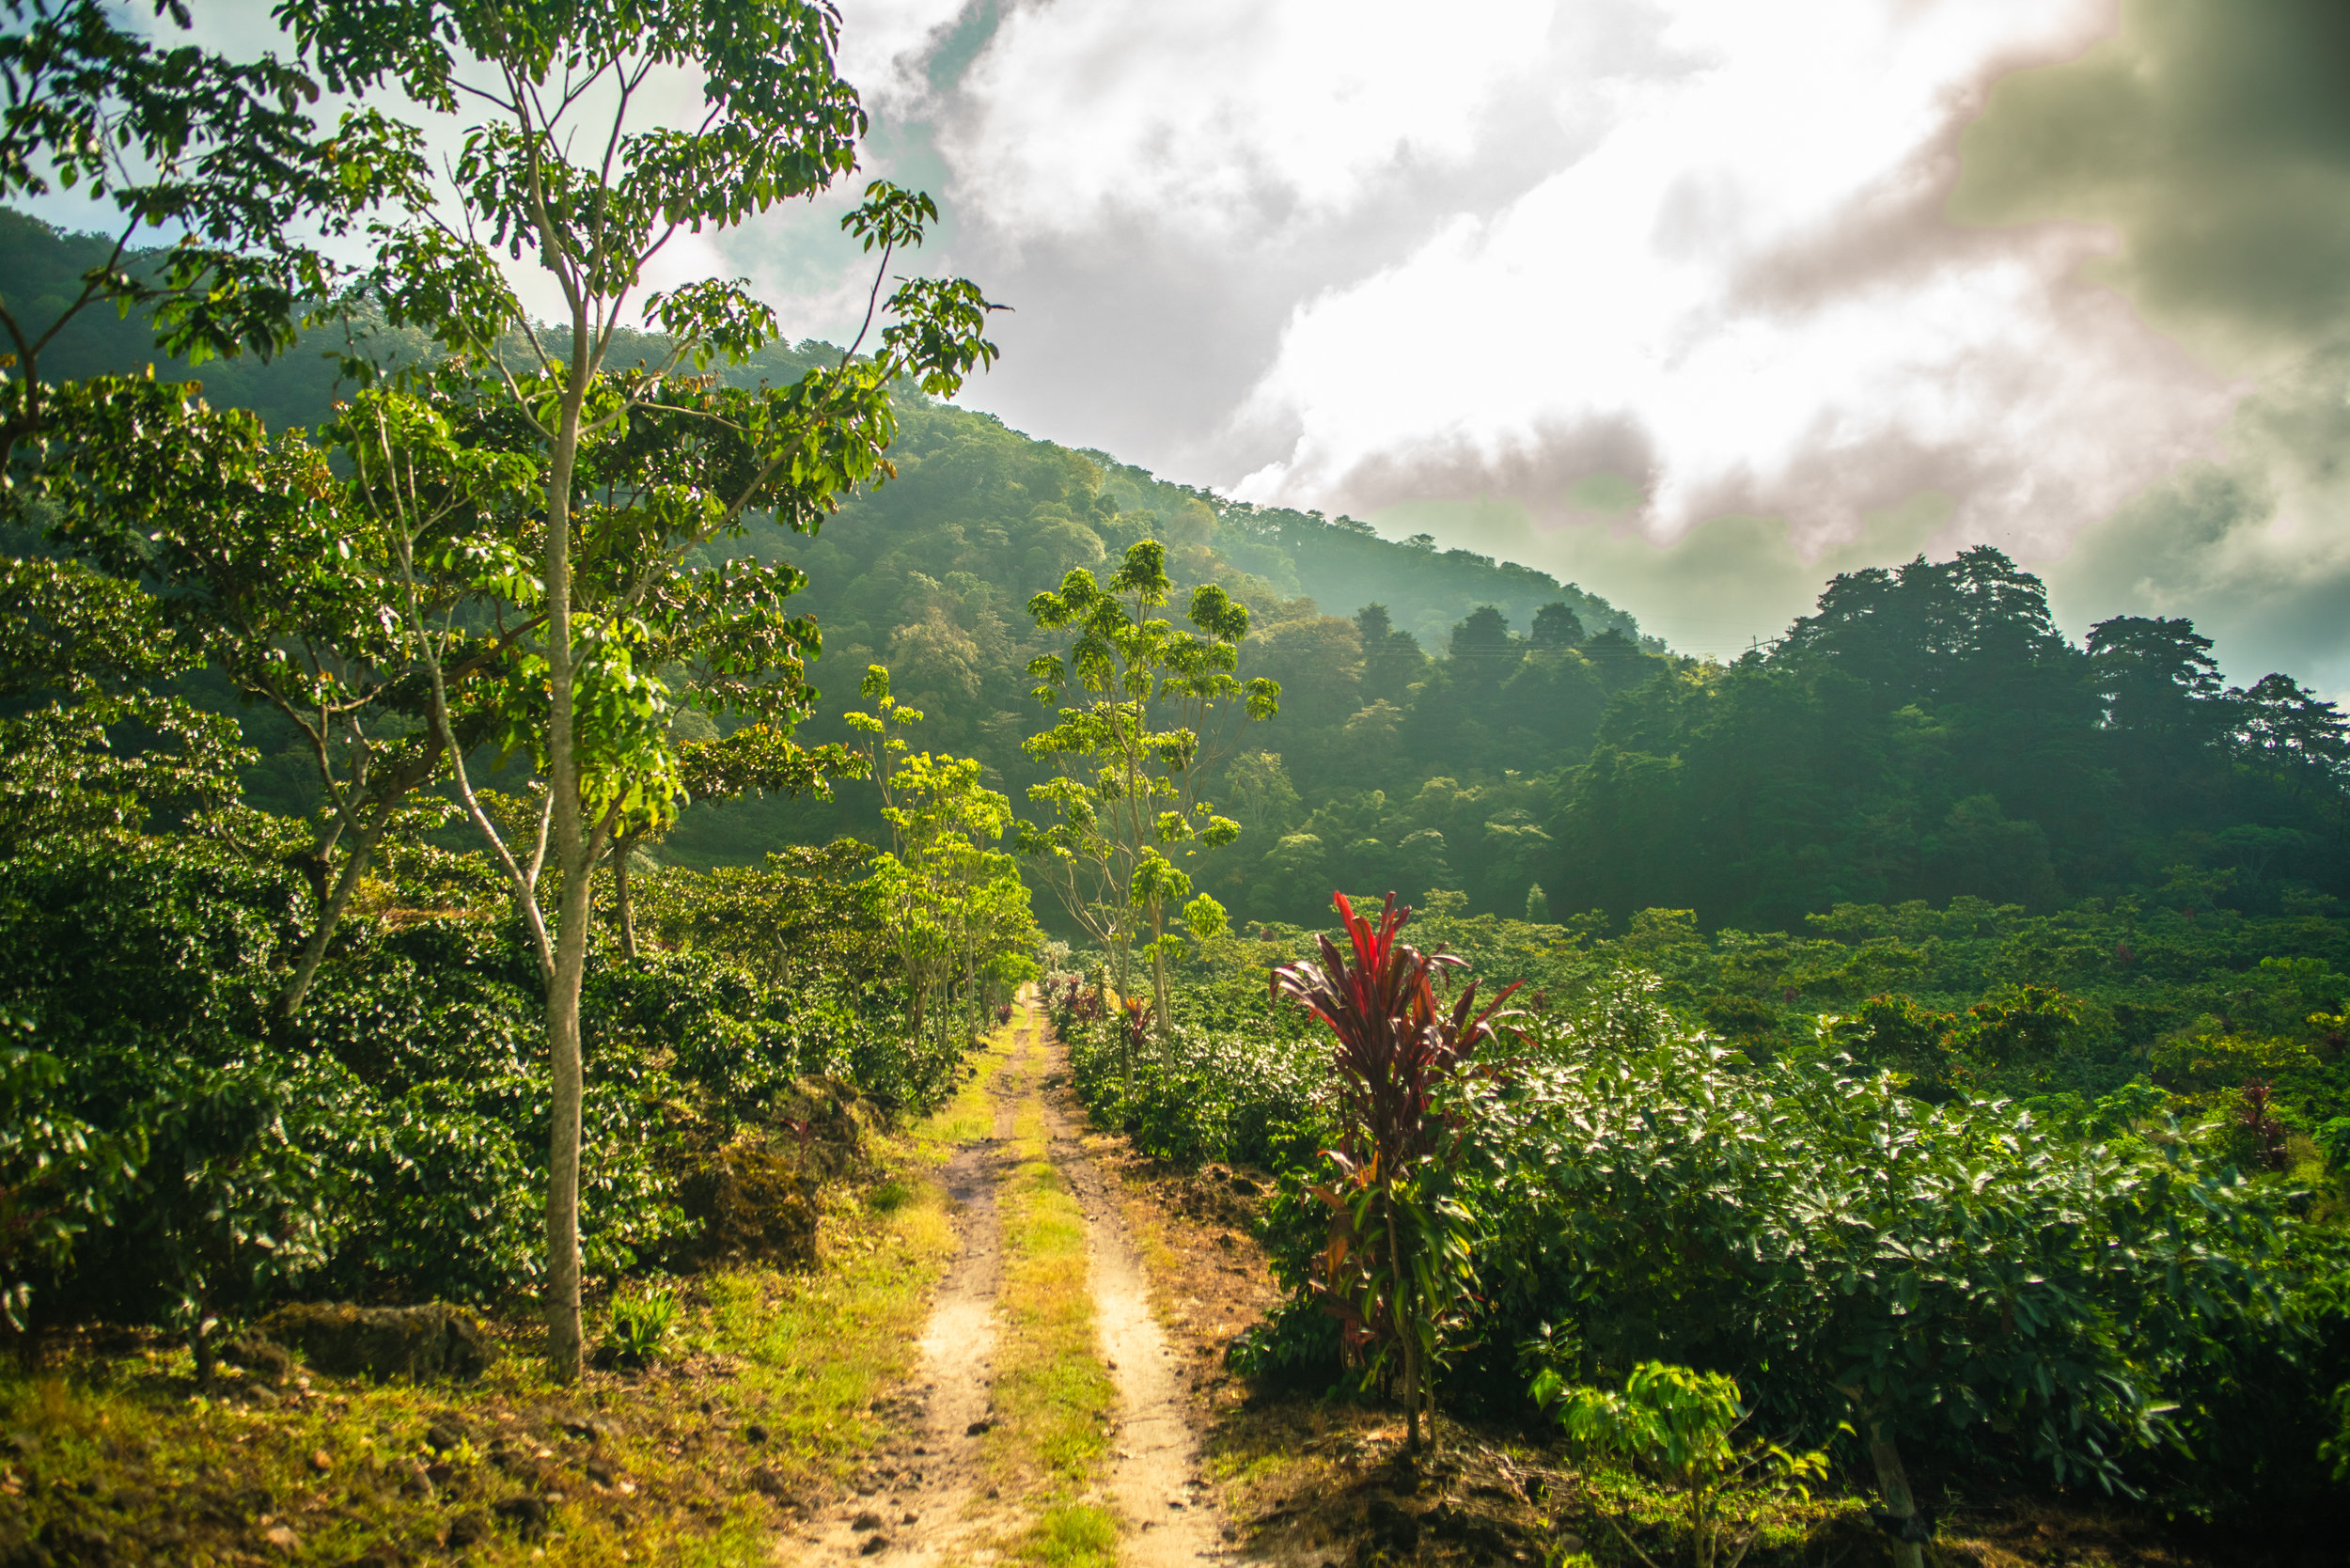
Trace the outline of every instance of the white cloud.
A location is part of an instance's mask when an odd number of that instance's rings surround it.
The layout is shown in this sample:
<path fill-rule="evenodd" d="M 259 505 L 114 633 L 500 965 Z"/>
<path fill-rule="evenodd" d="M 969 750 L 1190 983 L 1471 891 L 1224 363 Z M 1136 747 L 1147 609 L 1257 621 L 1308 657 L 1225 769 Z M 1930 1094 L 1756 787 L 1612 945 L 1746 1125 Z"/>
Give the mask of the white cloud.
<path fill-rule="evenodd" d="M 1300 304 L 1238 424 L 1289 423 L 1299 432 L 1288 454 L 1244 478 L 1241 493 L 1283 501 L 1377 506 L 1437 484 L 1512 494 L 1556 515 L 1597 430 L 1626 432 L 1647 465 L 1648 525 L 1668 535 L 1723 511 L 1778 511 L 1816 543 L 1856 536 L 1864 514 L 1932 489 L 1953 494 L 1950 532 L 2048 548 L 2205 447 L 2232 400 L 2227 388 L 2079 274 L 2109 242 L 2085 227 L 1967 235 L 1939 221 L 1956 108 L 2004 60 L 2085 39 L 2104 8 L 1993 2 L 1912 6 L 1815 0 L 1799 30 L 1770 8 L 1685 0 L 1667 39 L 1716 63 L 1621 96 L 1625 109 L 1595 149 L 1492 216 L 1457 215 L 1402 262 Z"/>
<path fill-rule="evenodd" d="M 843 26 L 838 62 L 841 75 L 857 86 L 869 110 L 903 115 L 921 113 L 930 103 L 927 60 L 946 34 L 967 11 L 966 0 L 851 0 L 842 7 Z"/>
<path fill-rule="evenodd" d="M 1058 286 L 1041 306 L 1092 309 L 1104 350 L 1171 302 L 1099 277 L 1152 245 L 1196 280 L 1181 309 L 1217 296 L 1286 323 L 1237 377 L 1233 351 L 1194 371 L 1073 393 L 1026 384 L 1089 373 L 1073 355 L 1022 371 L 1018 345 L 985 399 L 1055 434 L 1092 399 L 1157 399 L 1170 457 L 1252 497 L 1359 510 L 1413 498 L 1507 494 L 1557 520 L 1576 479 L 1610 468 L 1647 489 L 1642 525 L 1663 536 L 1728 511 L 1782 514 L 1809 550 L 1860 536 L 1863 516 L 1930 491 L 1950 496 L 1947 529 L 2044 552 L 2209 447 L 2239 388 L 2221 384 L 2081 274 L 2112 242 L 2088 226 L 1967 233 L 1941 221 L 1959 127 L 2003 68 L 2080 49 L 2113 24 L 2112 0 L 1810 0 L 1799 14 L 1739 0 L 1506 0 L 1454 11 L 1318 0 L 1215 0 L 1162 8 L 1056 0 L 1010 8 L 959 82 L 923 99 L 976 263 Z M 873 50 L 903 84 L 948 24 L 945 10 L 890 0 Z M 1222 450 L 1255 455 L 1222 471 L 1204 431 L 1220 427 Z"/>
<path fill-rule="evenodd" d="M 1067 0 L 1012 10 L 962 83 L 967 107 L 941 134 L 958 175 L 957 196 L 1012 235 L 1063 234 L 1137 214 L 1168 230 L 1253 245 L 1279 243 L 1281 225 L 1341 212 L 1398 167 L 1470 159 L 1497 104 L 1542 86 L 1566 35 L 1550 0 L 1497 0 L 1450 12 L 1392 0 L 1198 0 L 1183 5 L 1088 5 Z"/>

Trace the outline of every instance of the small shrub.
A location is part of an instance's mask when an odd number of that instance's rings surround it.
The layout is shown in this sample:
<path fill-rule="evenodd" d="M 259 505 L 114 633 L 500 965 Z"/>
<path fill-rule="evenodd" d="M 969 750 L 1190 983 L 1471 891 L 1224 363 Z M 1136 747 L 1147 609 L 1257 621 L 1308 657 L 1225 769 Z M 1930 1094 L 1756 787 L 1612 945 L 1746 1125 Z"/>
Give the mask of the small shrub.
<path fill-rule="evenodd" d="M 702 1226 L 701 1249 L 707 1257 L 755 1260 L 789 1265 L 804 1264 L 812 1260 L 818 1221 L 807 1159 L 771 1147 L 755 1137 L 747 1136 L 723 1148 L 686 1178 L 682 1185 L 685 1213 Z"/>
<path fill-rule="evenodd" d="M 640 1368 L 655 1361 L 664 1352 L 680 1316 L 681 1303 L 674 1288 L 648 1286 L 634 1292 L 615 1295 L 610 1305 L 610 1324 L 604 1349 L 612 1362 Z"/>
<path fill-rule="evenodd" d="M 2231 1149 L 2247 1170 L 2281 1171 L 2287 1168 L 2287 1130 L 2273 1109 L 2273 1097 L 2269 1084 L 2256 1079 L 2244 1083 L 2232 1121 Z"/>
<path fill-rule="evenodd" d="M 2323 1123 L 2317 1131 L 2314 1139 L 2323 1153 L 2328 1172 L 2336 1175 L 2350 1174 L 2350 1117 L 2335 1117 Z"/>
<path fill-rule="evenodd" d="M 1804 1482 L 1826 1476 L 1826 1455 L 1816 1451 L 1794 1455 L 1767 1442 L 1737 1440 L 1747 1417 L 1737 1383 L 1730 1376 L 1659 1362 L 1645 1362 L 1633 1369 L 1622 1392 L 1570 1386 L 1547 1368 L 1535 1377 L 1532 1391 L 1538 1403 L 1551 1409 L 1572 1442 L 1589 1453 L 1628 1466 L 1680 1495 L 1694 1562 L 1700 1568 L 1736 1568 L 1757 1537 L 1760 1513 L 1773 1503 L 1808 1497 Z M 1655 1563 L 1604 1511 L 1612 1529 L 1644 1563 Z"/>
<path fill-rule="evenodd" d="M 1332 1212 L 1322 1287 L 1325 1308 L 1340 1315 L 1350 1345 L 1381 1356 L 1400 1346 L 1408 1450 L 1418 1451 L 1428 1364 L 1436 1358 L 1439 1334 L 1469 1275 L 1469 1254 L 1459 1222 L 1469 1217 L 1445 1191 L 1459 1141 L 1456 1127 L 1434 1101 L 1463 1074 L 1478 1046 L 1495 1038 L 1494 1019 L 1517 986 L 1513 983 L 1478 1011 L 1476 980 L 1463 985 L 1449 1012 L 1435 1000 L 1434 980 L 1444 970 L 1466 968 L 1463 961 L 1439 952 L 1428 955 L 1398 939 L 1411 914 L 1387 894 L 1377 925 L 1356 914 L 1344 894 L 1333 896 L 1352 949 L 1344 954 L 1326 935 L 1319 937 L 1320 959 L 1271 970 L 1272 994 L 1294 1001 L 1330 1030 L 1341 1146 L 1323 1152 L 1332 1179 L 1313 1189 Z"/>

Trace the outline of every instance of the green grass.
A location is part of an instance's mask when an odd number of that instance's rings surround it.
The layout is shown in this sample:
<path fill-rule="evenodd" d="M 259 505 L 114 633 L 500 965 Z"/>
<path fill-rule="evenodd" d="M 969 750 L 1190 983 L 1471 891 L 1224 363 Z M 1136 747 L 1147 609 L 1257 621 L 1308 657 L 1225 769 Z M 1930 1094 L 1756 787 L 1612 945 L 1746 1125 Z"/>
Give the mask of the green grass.
<path fill-rule="evenodd" d="M 707 1562 L 757 1560 L 756 1554 L 726 1555 L 726 1543 L 774 1528 L 764 1498 L 747 1506 L 722 1481 L 745 1462 L 681 1441 L 690 1411 L 677 1388 L 666 1386 L 639 1401 L 613 1400 L 605 1388 L 556 1388 L 534 1356 L 513 1355 L 468 1388 L 346 1385 L 320 1378 L 301 1406 L 263 1410 L 191 1394 L 185 1355 L 158 1352 L 114 1359 L 76 1358 L 58 1375 L 0 1382 L 0 1424 L 16 1435 L 0 1513 L 0 1541 L 22 1541 L 50 1529 L 102 1532 L 192 1568 L 253 1560 L 256 1550 L 288 1561 L 342 1563 L 379 1543 L 429 1553 L 461 1519 L 492 1522 L 468 1559 L 487 1565 L 533 1560 L 579 1565 L 662 1560 L 679 1541 L 698 1539 Z M 547 1466 L 566 1495 L 551 1535 L 534 1542 L 496 1520 L 495 1504 L 540 1490 L 526 1474 L 488 1463 L 494 1433 L 509 1435 L 526 1465 Z M 417 1462 L 432 1457 L 423 1442 L 428 1427 L 454 1419 L 471 1435 L 445 1456 L 455 1471 L 454 1497 L 419 1497 L 401 1487 Z M 608 1408 L 623 1415 L 625 1434 L 592 1443 L 564 1435 L 562 1419 Z M 591 1458 L 615 1464 L 634 1493 L 599 1494 L 581 1472 Z"/>
<path fill-rule="evenodd" d="M 1113 1514 L 1088 1496 L 1106 1459 L 1117 1394 L 1096 1336 L 1083 1214 L 1050 1157 L 1042 1107 L 1031 1073 L 1017 1108 L 1013 1129 L 1015 1164 L 1004 1177 L 998 1193 L 1005 1262 L 997 1309 L 1005 1330 L 995 1355 L 995 1425 L 988 1437 L 987 1462 L 1008 1495 L 1020 1496 L 1035 1514 L 1035 1524 L 1007 1545 L 1018 1560 L 1046 1565 L 1114 1562 L 1117 1528 Z M 1028 1026 L 1032 1018 L 1025 1011 L 1011 1028 Z"/>
<path fill-rule="evenodd" d="M 1049 1504 L 1027 1531 L 1014 1543 L 1013 1553 L 1020 1560 L 1051 1568 L 1111 1568 L 1116 1563 L 1119 1530 L 1115 1517 L 1106 1507 L 1096 1503 L 1076 1502 Z"/>
<path fill-rule="evenodd" d="M 1083 1213 L 1045 1152 L 1041 1107 L 1032 1098 L 1022 1105 L 1014 1132 L 1021 1161 L 1007 1174 L 999 1197 L 1006 1263 L 998 1305 L 1006 1334 L 996 1356 L 995 1428 L 990 1435 L 991 1463 L 1003 1481 L 1054 1493 L 1087 1483 L 1108 1450 L 1108 1423 L 1117 1395 L 1095 1335 Z"/>
<path fill-rule="evenodd" d="M 674 1356 L 639 1378 L 597 1372 L 569 1389 L 549 1381 L 535 1325 L 524 1319 L 495 1325 L 509 1354 L 474 1385 L 380 1386 L 317 1377 L 308 1397 L 275 1410 L 196 1394 L 188 1353 L 157 1340 L 125 1354 L 69 1345 L 43 1376 L 0 1373 L 0 1557 L 51 1527 L 98 1531 L 189 1568 L 261 1560 L 343 1564 L 377 1544 L 436 1559 L 453 1523 L 476 1515 L 493 1526 L 464 1555 L 471 1563 L 746 1565 L 770 1561 L 781 1514 L 749 1482 L 763 1468 L 790 1494 L 813 1502 L 888 1436 L 871 1403 L 914 1369 L 932 1289 L 957 1247 L 943 1191 L 931 1173 L 948 1145 L 993 1126 L 987 1086 L 1010 1052 L 999 1041 L 948 1107 L 897 1137 L 874 1138 L 875 1181 L 837 1185 L 825 1195 L 816 1267 L 797 1274 L 759 1267 L 719 1270 L 682 1281 Z M 455 1495 L 425 1497 L 402 1489 L 418 1463 L 432 1461 L 426 1430 L 452 1419 L 471 1435 L 450 1453 Z M 495 1505 L 551 1485 L 564 1493 L 551 1532 L 534 1541 L 496 1517 Z M 617 1419 L 622 1430 L 593 1441 L 565 1435 L 563 1422 L 593 1413 Z M 524 1460 L 512 1470 L 490 1463 L 491 1436 L 503 1430 Z M 590 1460 L 612 1465 L 628 1489 L 601 1487 L 586 1472 Z"/>
<path fill-rule="evenodd" d="M 997 1074 L 1015 1053 L 1014 1036 L 1022 1019 L 1017 1017 L 1012 1025 L 1000 1027 L 990 1034 L 986 1048 L 970 1059 L 975 1071 L 948 1104 L 914 1130 L 910 1142 L 932 1164 L 942 1163 L 951 1154 L 954 1145 L 992 1136 L 995 1110 L 991 1090 Z"/>
<path fill-rule="evenodd" d="M 744 1361 L 727 1402 L 743 1421 L 756 1419 L 771 1431 L 769 1465 L 799 1494 L 828 1484 L 854 1466 L 885 1432 L 866 1412 L 876 1397 L 913 1372 L 932 1287 L 955 1248 L 953 1231 L 935 1184 L 922 1178 L 911 1184 L 906 1200 L 881 1213 L 871 1211 L 829 1237 L 822 1267 L 812 1275 L 793 1276 L 768 1270 L 733 1270 L 708 1280 L 710 1346 Z"/>

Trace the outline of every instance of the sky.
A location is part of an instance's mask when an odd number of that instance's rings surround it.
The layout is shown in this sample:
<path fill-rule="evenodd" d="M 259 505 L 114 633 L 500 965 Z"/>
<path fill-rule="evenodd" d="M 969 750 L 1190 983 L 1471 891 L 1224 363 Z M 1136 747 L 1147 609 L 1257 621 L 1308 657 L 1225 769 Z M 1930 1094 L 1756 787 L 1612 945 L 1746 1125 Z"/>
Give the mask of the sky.
<path fill-rule="evenodd" d="M 1022 429 L 1246 498 L 1340 513 L 1540 566 L 1622 602 L 1680 648 L 1732 653 L 1806 609 L 1828 573 L 1991 541 L 2044 575 L 2069 631 L 2119 613 L 2192 616 L 2239 682 L 2282 667 L 2335 694 L 2350 683 L 2350 481 L 2335 460 L 2350 418 L 2350 100 L 2324 68 L 2350 56 L 2350 7 L 2280 0 L 1810 0 L 1795 10 L 1738 0 L 1498 0 L 1441 9 L 1355 0 L 1196 0 L 1190 5 L 845 0 L 844 65 L 875 113 L 874 167 L 934 190 L 949 221 L 926 263 L 975 277 L 1016 312 L 998 319 L 1004 361 L 964 399 Z M 802 299 L 812 327 L 835 332 L 852 279 L 822 283 L 821 228 L 800 212 L 729 236 L 723 260 Z"/>
<path fill-rule="evenodd" d="M 844 0 L 843 66 L 874 117 L 864 170 L 932 191 L 944 219 L 915 267 L 971 276 L 1013 310 L 994 320 L 1004 358 L 962 399 L 1021 430 L 1247 499 L 1327 511 L 1542 567 L 1622 604 L 1681 650 L 1729 654 L 1785 629 L 1832 573 L 1990 541 L 2043 575 L 2070 633 L 2118 613 L 2191 616 L 2238 682 L 2282 668 L 2336 696 L 2350 685 L 2350 14 L 2337 0 L 1491 0 L 1442 8 L 1364 0 Z M 671 249 L 670 275 L 746 274 L 804 336 L 852 337 L 871 275 L 835 227 L 849 187 Z M 198 27 L 243 42 L 266 39 L 258 0 L 214 0 Z"/>

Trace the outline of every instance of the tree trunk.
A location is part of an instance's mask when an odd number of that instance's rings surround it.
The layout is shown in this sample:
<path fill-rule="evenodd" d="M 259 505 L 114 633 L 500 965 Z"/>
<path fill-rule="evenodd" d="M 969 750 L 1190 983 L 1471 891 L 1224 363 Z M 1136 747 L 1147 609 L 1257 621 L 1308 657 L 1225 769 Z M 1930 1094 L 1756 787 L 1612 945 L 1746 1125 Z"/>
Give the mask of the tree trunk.
<path fill-rule="evenodd" d="M 579 1007 L 588 946 L 593 859 L 582 819 L 575 742 L 575 667 L 571 632 L 569 500 L 580 434 L 581 412 L 590 378 L 587 324 L 575 315 L 570 373 L 550 454 L 544 579 L 548 608 L 549 713 L 548 750 L 554 858 L 561 876 L 560 912 L 546 1008 L 548 1051 L 554 1097 L 547 1211 L 547 1314 L 551 1368 L 557 1382 L 574 1382 L 582 1371 L 582 1339 L 578 1180 L 583 1070 L 579 1027 Z"/>
<path fill-rule="evenodd" d="M 629 867 L 632 846 L 623 839 L 615 845 L 614 861 L 616 909 L 623 957 L 633 963 L 639 955 L 634 928 Z"/>
<path fill-rule="evenodd" d="M 547 1008 L 554 1110 L 550 1150 L 550 1183 L 547 1211 L 549 1343 L 551 1359 L 558 1381 L 574 1381 L 580 1373 L 583 1347 L 579 1187 L 584 1090 L 580 1003 L 588 947 L 590 912 L 588 876 L 573 876 L 564 880 L 556 949 L 556 977 Z"/>
<path fill-rule="evenodd" d="M 1168 1040 L 1171 1019 L 1164 943 L 1164 905 L 1154 902 L 1152 908 L 1153 939 L 1152 964 L 1153 997 L 1153 1034 L 1163 1043 Z"/>
<path fill-rule="evenodd" d="M 216 1371 L 216 1348 L 213 1336 L 210 1330 L 210 1315 L 200 1309 L 188 1336 L 196 1367 L 196 1376 L 198 1387 L 208 1392 L 213 1388 Z"/>
<path fill-rule="evenodd" d="M 1393 1281 L 1390 1311 L 1403 1348 L 1402 1397 L 1407 1416 L 1407 1452 L 1417 1456 L 1421 1448 L 1418 1352 L 1418 1339 L 1409 1306 L 1410 1274 L 1401 1252 L 1391 1184 L 1382 1175 L 1381 1195 L 1389 1246 L 1388 1261 Z"/>
<path fill-rule="evenodd" d="M 1923 1568 L 1922 1542 L 1904 1538 L 1909 1521 L 1917 1515 L 1916 1503 L 1892 1434 L 1884 1423 L 1872 1418 L 1869 1425 L 1871 1456 L 1876 1469 L 1878 1484 L 1886 1513 L 1903 1522 L 1904 1534 L 1894 1536 L 1892 1545 L 1894 1568 Z"/>
<path fill-rule="evenodd" d="M 351 851 L 282 993 L 278 1006 L 280 1021 L 290 1023 L 296 1018 L 321 963 L 327 946 L 368 864 L 375 840 L 371 838 L 355 838 Z"/>

